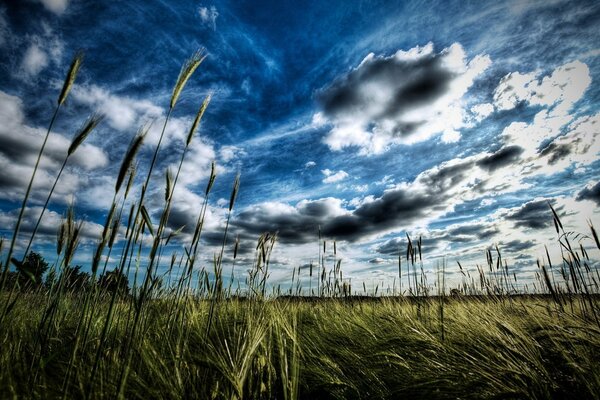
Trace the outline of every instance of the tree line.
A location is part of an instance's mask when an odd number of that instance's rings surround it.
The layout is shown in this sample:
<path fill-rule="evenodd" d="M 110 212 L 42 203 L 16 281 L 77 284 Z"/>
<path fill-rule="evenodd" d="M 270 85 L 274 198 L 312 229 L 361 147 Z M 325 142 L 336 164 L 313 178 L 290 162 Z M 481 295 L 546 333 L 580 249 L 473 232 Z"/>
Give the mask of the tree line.
<path fill-rule="evenodd" d="M 61 279 L 60 286 L 63 290 L 74 293 L 86 292 L 95 286 L 111 293 L 116 292 L 125 295 L 129 294 L 129 285 L 128 278 L 117 270 L 106 271 L 102 273 L 97 281 L 93 282 L 91 275 L 87 272 L 83 271 L 80 265 L 62 267 L 60 273 L 54 268 L 50 268 L 49 264 L 39 253 L 33 252 L 29 252 L 22 263 L 13 258 L 12 262 L 16 270 L 7 272 L 7 287 L 14 287 L 21 291 L 33 291 L 41 289 L 48 289 L 57 285 Z"/>

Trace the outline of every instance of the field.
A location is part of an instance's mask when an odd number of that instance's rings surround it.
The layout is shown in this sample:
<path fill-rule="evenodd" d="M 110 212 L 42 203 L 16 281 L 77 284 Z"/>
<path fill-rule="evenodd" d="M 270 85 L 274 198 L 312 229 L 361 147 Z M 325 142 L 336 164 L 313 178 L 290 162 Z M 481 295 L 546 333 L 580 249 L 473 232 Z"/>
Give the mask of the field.
<path fill-rule="evenodd" d="M 549 204 L 563 257 L 557 266 L 549 256 L 539 263 L 535 281 L 524 287 L 506 264 L 499 250 L 487 250 L 487 266 L 479 268 L 475 277 L 458 265 L 464 279 L 459 287 L 446 287 L 446 263 L 439 264 L 435 282 L 426 283 L 420 239 L 407 238 L 408 248 L 399 255 L 398 278 L 408 286 L 384 292 L 384 288 L 351 287 L 336 259 L 336 242 L 319 237 L 319 262 L 310 266 L 309 288 L 299 277 L 300 267 L 293 269 L 289 291 L 270 284 L 270 255 L 277 241 L 277 233 L 266 233 L 259 238 L 252 266 L 237 272 L 237 288 L 228 267 L 237 259 L 238 242 L 230 255 L 225 252 L 229 225 L 241 181 L 238 175 L 233 184 L 221 246 L 209 268 L 195 264 L 203 249 L 201 238 L 207 206 L 216 175 L 214 162 L 191 239 L 183 242 L 184 254 L 164 255 L 170 242 L 182 232 L 167 225 L 182 162 L 210 99 L 206 96 L 190 129 L 176 174 L 166 173 L 163 208 L 158 219 L 146 210 L 146 196 L 169 117 L 185 84 L 205 58 L 197 52 L 184 65 L 176 82 L 158 145 L 149 164 L 133 167 L 148 128 L 142 127 L 125 154 L 115 184 L 113 200 L 86 272 L 72 264 L 80 243 L 82 226 L 71 206 L 57 232 L 55 262 L 50 266 L 41 255 L 29 251 L 43 214 L 51 200 L 53 185 L 33 232 L 19 232 L 37 168 L 36 163 L 9 246 L 0 251 L 4 259 L 0 287 L 0 398 L 74 398 L 307 399 L 486 398 L 579 399 L 600 397 L 600 367 L 599 276 L 594 257 L 587 252 L 600 250 L 597 233 L 590 223 L 590 236 L 567 233 L 553 207 Z M 94 114 L 74 138 L 55 182 L 55 186 L 68 160 L 103 118 Z M 68 95 L 82 62 L 80 53 L 74 59 L 57 101 L 55 117 Z M 135 173 L 148 168 L 138 187 Z M 19 233 L 28 233 L 28 241 L 20 242 Z"/>
<path fill-rule="evenodd" d="M 130 302 L 118 301 L 96 369 L 94 363 L 109 300 L 96 300 L 93 310 L 84 315 L 85 301 L 80 295 L 62 298 L 51 325 L 39 326 L 46 299 L 39 295 L 28 295 L 20 299 L 2 329 L 0 388 L 4 398 L 81 398 L 90 392 L 92 398 L 115 398 L 118 392 L 125 398 L 277 398 L 285 399 L 374 398 L 597 398 L 600 391 L 600 329 L 582 314 L 576 297 L 561 309 L 548 297 L 445 299 L 432 298 L 420 301 L 391 298 L 311 300 L 285 299 L 263 301 L 226 300 L 215 305 L 213 327 L 206 331 L 211 302 L 188 299 L 160 299 L 147 304 L 135 342 L 128 334 L 133 310 Z M 90 317 L 90 329 L 84 336 L 78 323 Z M 123 374 L 128 374 L 127 383 L 122 387 Z M 94 380 L 89 376 L 95 368 Z"/>

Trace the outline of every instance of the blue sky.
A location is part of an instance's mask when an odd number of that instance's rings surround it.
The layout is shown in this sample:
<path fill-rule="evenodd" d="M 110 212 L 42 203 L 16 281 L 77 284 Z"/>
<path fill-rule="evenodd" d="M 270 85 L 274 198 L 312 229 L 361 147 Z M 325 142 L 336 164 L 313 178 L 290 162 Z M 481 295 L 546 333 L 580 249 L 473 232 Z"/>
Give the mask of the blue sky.
<path fill-rule="evenodd" d="M 181 64 L 200 47 L 208 56 L 184 89 L 166 132 L 147 206 L 158 221 L 167 166 L 175 166 L 196 110 L 208 92 L 214 95 L 184 165 L 170 224 L 172 229 L 193 226 L 213 159 L 219 170 L 208 214 L 203 254 L 208 267 L 223 231 L 229 194 L 235 174 L 241 172 L 241 188 L 232 221 L 230 241 L 239 234 L 243 250 L 241 264 L 250 262 L 257 237 L 264 231 L 279 232 L 271 281 L 288 282 L 292 269 L 316 261 L 318 228 L 328 240 L 336 240 L 345 276 L 356 282 L 389 284 L 396 274 L 398 247 L 406 248 L 405 234 L 423 237 L 427 271 L 444 258 L 453 269 L 457 259 L 470 270 L 485 262 L 484 249 L 498 245 L 513 270 L 530 279 L 547 243 L 558 258 L 554 228 L 548 202 L 553 203 L 569 230 L 588 233 L 587 219 L 600 226 L 597 207 L 600 202 L 600 45 L 600 4 L 592 1 L 421 2 L 401 1 L 323 2 L 240 2 L 156 1 L 100 2 L 65 0 L 6 2 L 0 9 L 0 230 L 9 238 L 22 195 L 69 63 L 76 50 L 85 50 L 84 66 L 57 121 L 27 215 L 23 236 L 32 225 L 73 134 L 94 110 L 104 114 L 106 118 L 77 153 L 60 182 L 34 248 L 52 257 L 56 227 L 66 205 L 73 200 L 78 217 L 86 221 L 86 235 L 75 261 L 86 266 L 112 197 L 112 189 L 124 151 L 141 125 L 155 121 L 140 155 L 141 166 L 151 156 Z M 172 246 L 175 251 L 190 239 L 189 227 Z"/>

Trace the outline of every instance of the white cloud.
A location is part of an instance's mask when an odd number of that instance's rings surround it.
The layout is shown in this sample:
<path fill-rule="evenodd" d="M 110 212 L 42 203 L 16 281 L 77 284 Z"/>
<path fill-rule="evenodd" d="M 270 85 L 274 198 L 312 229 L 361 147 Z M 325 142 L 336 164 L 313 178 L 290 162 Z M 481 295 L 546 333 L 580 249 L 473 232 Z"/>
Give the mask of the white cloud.
<path fill-rule="evenodd" d="M 45 128 L 32 127 L 25 121 L 22 102 L 19 98 L 0 91 L 0 141 L 3 145 L 0 151 L 0 184 L 2 188 L 1 194 L 2 198 L 12 200 L 21 199 L 32 172 L 40 148 L 46 132 Z M 108 156 L 103 150 L 88 143 L 83 143 L 69 160 L 69 168 L 62 176 L 53 198 L 65 202 L 72 193 L 76 193 L 86 182 L 86 174 L 81 174 L 81 170 L 90 171 L 108 165 Z M 71 140 L 61 134 L 52 132 L 49 137 L 34 184 L 34 199 L 47 193 L 65 156 Z"/>
<path fill-rule="evenodd" d="M 484 104 L 478 104 L 471 107 L 471 113 L 474 114 L 474 118 L 476 122 L 479 122 L 486 118 L 491 114 L 492 114 L 494 110 L 494 106 L 492 104 L 486 103 L 482 103 Z"/>
<path fill-rule="evenodd" d="M 211 26 L 213 30 L 216 30 L 216 20 L 219 14 L 215 6 L 214 5 L 209 7 L 202 6 L 198 8 L 198 13 L 202 22 L 203 23 Z"/>
<path fill-rule="evenodd" d="M 54 13 L 58 15 L 60 15 L 65 12 L 68 6 L 69 2 L 69 0 L 39 0 L 44 6 L 45 8 Z"/>
<path fill-rule="evenodd" d="M 549 107 L 554 106 L 554 114 L 563 115 L 581 98 L 591 82 L 588 66 L 580 61 L 574 61 L 558 67 L 551 74 L 544 77 L 540 80 L 538 72 L 523 74 L 516 72 L 507 74 L 500 82 L 494 93 L 494 105 L 501 110 L 510 110 L 520 103 L 525 102 L 533 106 L 542 106 Z"/>
<path fill-rule="evenodd" d="M 48 64 L 48 57 L 46 53 L 41 50 L 39 46 L 35 44 L 31 44 L 24 54 L 23 60 L 21 65 L 25 73 L 29 76 L 35 76 L 39 74 Z"/>
<path fill-rule="evenodd" d="M 159 107 L 147 100 L 140 100 L 122 96 L 115 95 L 107 90 L 95 85 L 75 85 L 72 91 L 71 95 L 75 101 L 89 106 L 104 114 L 109 125 L 115 129 L 122 131 L 136 129 L 140 126 L 145 123 L 163 116 L 163 109 Z M 149 137 L 145 143 L 154 143 L 158 141 L 158 137 L 163 124 L 155 123 Z"/>
<path fill-rule="evenodd" d="M 316 162 L 312 161 L 308 161 L 305 165 L 304 167 L 307 169 L 310 168 L 315 167 L 317 165 Z"/>
<path fill-rule="evenodd" d="M 324 110 L 322 115 L 312 117 L 314 122 L 325 118 L 334 125 L 323 141 L 333 150 L 340 150 L 349 147 L 357 147 L 361 155 L 378 154 L 385 152 L 391 145 L 399 143 L 410 144 L 425 141 L 438 134 L 442 134 L 442 141 L 452 143 L 460 139 L 460 129 L 468 125 L 468 116 L 464 106 L 463 98 L 474 82 L 492 63 L 487 55 L 478 55 L 469 61 L 462 46 L 456 43 L 438 53 L 434 52 L 432 43 L 430 43 L 422 47 L 418 46 L 407 51 L 400 50 L 388 57 L 369 55 L 346 76 L 339 79 L 321 93 L 320 97 Z"/>
<path fill-rule="evenodd" d="M 325 176 L 325 177 L 322 182 L 327 184 L 329 183 L 333 183 L 341 181 L 348 177 L 348 175 L 345 171 L 341 170 L 336 172 L 328 169 L 326 169 L 321 171 Z"/>
<path fill-rule="evenodd" d="M 225 163 L 227 163 L 237 158 L 246 154 L 245 151 L 240 148 L 236 146 L 226 145 L 228 146 L 224 146 L 219 149 L 219 153 L 221 160 Z"/>
<path fill-rule="evenodd" d="M 523 160 L 520 173 L 524 175 L 539 174 L 551 174 L 564 169 L 573 163 L 580 165 L 589 164 L 598 153 L 597 132 L 597 116 L 584 116 L 575 121 L 571 112 L 576 102 L 580 100 L 591 83 L 588 65 L 576 61 L 559 66 L 550 74 L 540 78 L 539 73 L 522 74 L 510 73 L 503 78 L 494 93 L 494 105 L 501 110 L 510 110 L 520 103 L 543 108 L 535 116 L 531 123 L 513 122 L 503 130 L 502 136 L 506 143 L 515 144 L 524 149 Z"/>
<path fill-rule="evenodd" d="M 327 122 L 327 118 L 324 116 L 322 112 L 318 112 L 314 114 L 313 114 L 311 123 L 312 127 L 317 128 L 324 126 Z"/>

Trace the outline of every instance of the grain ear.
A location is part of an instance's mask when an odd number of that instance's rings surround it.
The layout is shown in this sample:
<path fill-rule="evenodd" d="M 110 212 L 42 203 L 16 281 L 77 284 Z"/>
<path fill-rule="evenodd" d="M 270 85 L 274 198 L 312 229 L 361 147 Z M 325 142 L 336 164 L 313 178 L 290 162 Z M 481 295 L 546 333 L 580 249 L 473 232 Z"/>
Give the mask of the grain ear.
<path fill-rule="evenodd" d="M 65 101 L 71 89 L 76 78 L 84 58 L 84 54 L 82 50 L 79 50 L 75 55 L 72 61 L 61 91 L 57 103 L 61 106 Z"/>

